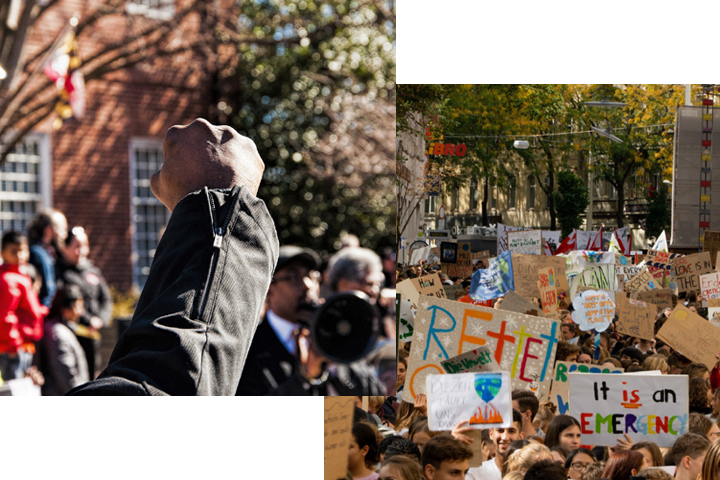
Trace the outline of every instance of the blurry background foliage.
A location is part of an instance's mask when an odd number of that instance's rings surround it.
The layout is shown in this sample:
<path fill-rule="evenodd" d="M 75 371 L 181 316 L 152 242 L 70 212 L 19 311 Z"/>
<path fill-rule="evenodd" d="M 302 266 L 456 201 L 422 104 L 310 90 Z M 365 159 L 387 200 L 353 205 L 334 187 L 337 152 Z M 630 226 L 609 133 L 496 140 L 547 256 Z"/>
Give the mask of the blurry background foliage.
<path fill-rule="evenodd" d="M 237 49 L 236 60 L 219 73 L 217 92 L 218 117 L 255 141 L 267 166 L 259 192 L 275 220 L 281 244 L 308 245 L 323 254 L 332 254 L 339 246 L 338 238 L 345 232 L 356 234 L 364 246 L 377 251 L 394 246 L 393 225 L 396 215 L 394 190 L 395 62 L 395 19 L 393 2 L 383 1 L 326 1 L 257 0 L 250 2 L 238 2 L 239 13 L 236 31 L 240 38 L 255 37 L 256 42 L 236 42 L 233 31 L 218 29 L 218 40 Z"/>

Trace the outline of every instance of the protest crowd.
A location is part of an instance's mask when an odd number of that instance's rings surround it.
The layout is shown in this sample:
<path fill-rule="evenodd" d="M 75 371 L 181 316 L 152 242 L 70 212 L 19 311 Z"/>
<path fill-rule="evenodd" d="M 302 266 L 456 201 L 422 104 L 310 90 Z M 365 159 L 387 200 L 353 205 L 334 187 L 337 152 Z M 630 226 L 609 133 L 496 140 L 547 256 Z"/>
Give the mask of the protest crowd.
<path fill-rule="evenodd" d="M 383 260 L 373 251 L 360 247 L 357 237 L 347 234 L 342 240 L 342 249 L 324 263 L 313 250 L 292 246 L 282 246 L 262 313 L 263 318 L 252 341 L 241 379 L 237 387 L 237 395 L 331 395 L 393 392 L 395 388 L 395 314 L 390 296 L 382 292 L 394 288 L 393 259 L 388 253 Z M 64 214 L 57 210 L 48 210 L 37 214 L 27 227 L 27 235 L 17 231 L 2 232 L 2 264 L 0 268 L 0 381 L 7 394 L 19 394 L 10 388 L 14 380 L 29 378 L 43 395 L 61 395 L 98 377 L 102 363 L 100 356 L 101 329 L 111 323 L 113 303 L 102 273 L 87 259 L 90 252 L 87 233 L 79 226 L 69 228 Z M 376 328 L 363 358 L 333 362 L 323 356 L 313 343 L 311 332 L 314 314 L 325 299 L 344 291 L 361 292 L 376 314 Z"/>
<path fill-rule="evenodd" d="M 719 480 L 720 469 L 720 320 L 720 262 L 716 263 L 717 247 L 706 244 L 701 253 L 669 252 L 665 232 L 647 252 L 629 252 L 629 238 L 613 234 L 609 247 L 600 241 L 578 242 L 576 231 L 551 251 L 538 230 L 499 238 L 497 255 L 471 251 L 469 244 L 444 242 L 415 263 L 396 269 L 399 308 L 397 402 L 370 408 L 367 417 L 356 411 L 347 478 L 515 480 L 520 479 L 636 480 L 641 479 Z"/>

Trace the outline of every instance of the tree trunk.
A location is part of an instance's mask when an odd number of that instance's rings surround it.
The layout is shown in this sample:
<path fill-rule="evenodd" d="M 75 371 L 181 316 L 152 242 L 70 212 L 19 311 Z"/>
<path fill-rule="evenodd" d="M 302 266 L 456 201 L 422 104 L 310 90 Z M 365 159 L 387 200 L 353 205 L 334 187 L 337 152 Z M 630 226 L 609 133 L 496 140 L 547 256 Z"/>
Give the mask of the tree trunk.
<path fill-rule="evenodd" d="M 617 211 L 616 215 L 617 223 L 617 228 L 623 228 L 624 208 L 624 200 L 625 195 L 624 190 L 624 182 L 620 183 L 620 188 L 617 188 L 618 192 L 617 201 Z"/>
<path fill-rule="evenodd" d="M 549 187 L 550 193 L 548 196 L 548 205 L 550 212 L 551 219 L 551 223 L 550 230 L 556 230 L 556 214 L 554 202 L 554 198 L 552 194 L 554 190 L 554 172 L 548 172 L 549 180 Z"/>
<path fill-rule="evenodd" d="M 489 225 L 488 220 L 488 213 L 487 208 L 489 188 L 489 178 L 485 178 L 484 184 L 484 188 L 482 204 L 482 225 L 486 227 Z"/>

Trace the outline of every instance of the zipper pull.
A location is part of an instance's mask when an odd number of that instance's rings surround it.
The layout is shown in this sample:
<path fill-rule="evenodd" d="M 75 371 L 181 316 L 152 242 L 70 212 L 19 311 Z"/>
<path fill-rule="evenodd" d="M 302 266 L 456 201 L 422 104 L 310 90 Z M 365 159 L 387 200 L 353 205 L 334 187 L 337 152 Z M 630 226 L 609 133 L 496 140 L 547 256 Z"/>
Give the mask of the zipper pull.
<path fill-rule="evenodd" d="M 213 247 L 216 248 L 220 249 L 221 247 L 225 231 L 223 227 L 217 227 L 219 228 L 215 228 L 215 233 Z"/>

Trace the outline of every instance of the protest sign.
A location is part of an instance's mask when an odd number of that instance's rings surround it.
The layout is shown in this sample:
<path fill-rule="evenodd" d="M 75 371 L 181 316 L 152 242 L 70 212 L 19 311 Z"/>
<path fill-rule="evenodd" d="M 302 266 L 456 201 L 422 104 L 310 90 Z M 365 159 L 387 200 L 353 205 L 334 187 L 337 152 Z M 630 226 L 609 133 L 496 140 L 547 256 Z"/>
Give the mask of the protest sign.
<path fill-rule="evenodd" d="M 570 286 L 570 294 L 574 297 L 578 286 L 582 286 L 605 290 L 617 290 L 617 278 L 615 272 L 615 265 L 609 265 L 601 264 L 595 266 L 578 269 L 575 266 L 567 275 Z"/>
<path fill-rule="evenodd" d="M 644 302 L 657 305 L 658 309 L 673 308 L 672 295 L 672 290 L 668 289 L 658 289 L 654 290 L 650 290 L 641 292 L 634 292 L 635 297 L 630 296 Z"/>
<path fill-rule="evenodd" d="M 417 300 L 420 295 L 434 296 L 440 298 L 446 298 L 445 291 L 442 282 L 437 274 L 431 274 L 411 279 L 407 279 L 397 284 L 396 291 L 401 294 L 403 299 L 409 300 L 412 309 L 417 310 Z"/>
<path fill-rule="evenodd" d="M 659 288 L 654 279 L 652 275 L 648 270 L 646 266 L 641 271 L 624 284 L 627 291 L 631 291 L 642 292 L 640 291 L 654 290 Z"/>
<path fill-rule="evenodd" d="M 411 256 L 410 265 L 420 265 L 424 263 L 428 262 L 431 247 L 427 246 L 427 247 L 418 248 L 411 250 Z"/>
<path fill-rule="evenodd" d="M 500 371 L 499 367 L 492 357 L 492 354 L 487 347 L 477 347 L 477 348 L 457 356 L 451 358 L 441 363 L 446 372 L 450 374 L 477 372 L 481 372 Z"/>
<path fill-rule="evenodd" d="M 661 447 L 671 447 L 679 436 L 687 432 L 688 414 L 688 381 L 686 375 L 634 375 L 631 380 L 625 375 L 609 374 L 584 374 L 570 373 L 569 378 L 569 390 L 570 414 L 580 422 L 580 428 L 584 444 L 603 446 L 615 446 L 618 438 L 627 433 L 635 442 L 651 441 Z"/>
<path fill-rule="evenodd" d="M 552 268 L 539 269 L 539 285 L 540 297 L 543 309 L 544 316 L 550 316 L 556 314 L 558 310 L 557 290 L 555 286 L 555 280 Z"/>
<path fill-rule="evenodd" d="M 560 361 L 556 361 L 551 390 L 551 401 L 557 405 L 559 414 L 567 414 L 569 409 L 569 400 L 568 396 L 569 392 L 568 373 L 572 373 L 576 372 L 583 373 L 591 373 L 614 374 L 623 373 L 625 369 L 618 367 L 607 368 L 589 364 L 582 364 Z"/>
<path fill-rule="evenodd" d="M 525 230 L 521 231 L 508 232 L 508 250 L 514 253 L 530 254 L 541 255 L 543 251 L 542 238 L 542 230 Z"/>
<path fill-rule="evenodd" d="M 332 396 L 324 398 L 324 441 L 324 480 L 337 480 L 345 477 L 347 473 L 348 450 L 352 439 L 351 431 L 355 405 L 353 397 Z"/>
<path fill-rule="evenodd" d="M 503 370 L 509 371 L 513 389 L 530 390 L 542 401 L 548 398 L 549 383 L 552 375 L 552 365 L 560 333 L 559 322 L 517 313 L 466 304 L 433 297 L 420 296 L 412 346 L 408 362 L 404 395 L 410 395 L 412 399 L 419 393 L 424 393 L 426 375 L 438 373 L 445 374 L 441 362 L 484 345 L 493 353 L 493 357 Z"/>
<path fill-rule="evenodd" d="M 472 255 L 473 260 L 486 260 L 490 258 L 490 254 L 489 250 L 483 250 L 485 251 L 478 252 L 474 252 Z"/>
<path fill-rule="evenodd" d="M 440 248 L 440 257 L 441 263 L 457 263 L 457 250 L 458 244 L 453 242 L 442 242 Z"/>
<path fill-rule="evenodd" d="M 509 291 L 503 298 L 498 308 L 502 310 L 543 317 L 544 315 L 537 305 L 514 292 L 515 291 Z"/>
<path fill-rule="evenodd" d="M 713 325 L 703 318 L 679 303 L 674 309 L 658 333 L 657 338 L 663 341 L 687 357 L 695 362 L 705 364 L 710 370 L 714 367 L 717 361 L 715 354 L 720 352 L 720 328 Z"/>
<path fill-rule="evenodd" d="M 397 337 L 402 342 L 411 342 L 414 328 L 414 317 L 410 301 L 403 298 L 401 294 L 398 294 L 400 310 L 399 315 Z"/>
<path fill-rule="evenodd" d="M 592 267 L 600 265 L 614 265 L 616 262 L 616 254 L 613 252 L 601 252 L 582 250 L 577 251 L 573 251 L 568 254 L 568 260 L 574 265 L 585 268 L 586 267 Z"/>
<path fill-rule="evenodd" d="M 645 259 L 645 264 L 650 267 L 660 268 L 666 270 L 670 270 L 672 267 L 675 258 L 678 258 L 684 256 L 682 254 L 665 252 L 664 251 L 654 250 L 650 249 Z"/>
<path fill-rule="evenodd" d="M 712 265 L 709 252 L 702 253 L 680 257 L 674 259 L 673 266 L 674 280 L 676 281 L 679 292 L 700 291 L 700 287 L 699 276 L 713 271 Z"/>
<path fill-rule="evenodd" d="M 463 286 L 460 284 L 458 285 L 444 285 L 442 286 L 445 292 L 445 298 L 452 300 L 456 300 L 460 297 L 465 295 L 465 291 Z"/>
<path fill-rule="evenodd" d="M 444 273 L 451 277 L 457 276 L 463 279 L 469 277 L 473 274 L 472 259 L 472 255 L 470 243 L 466 242 L 457 242 L 457 255 L 455 263 L 441 263 L 442 271 Z"/>
<path fill-rule="evenodd" d="M 648 305 L 644 302 L 627 298 L 623 295 L 617 295 L 616 298 L 618 321 L 616 326 L 619 333 L 620 333 L 647 340 L 652 340 L 654 337 L 654 326 L 657 307 L 653 304 Z"/>
<path fill-rule="evenodd" d="M 506 428 L 512 426 L 511 384 L 508 372 L 497 372 L 493 373 L 469 373 L 450 375 L 429 375 L 426 380 L 427 405 L 429 429 L 435 431 L 452 430 L 460 421 L 469 420 L 469 426 L 476 429 L 493 428 Z"/>
<path fill-rule="evenodd" d="M 542 230 L 542 243 L 544 251 L 543 254 L 548 255 L 553 255 L 560 244 L 561 231 L 548 231 Z"/>
<path fill-rule="evenodd" d="M 666 275 L 669 271 L 662 268 L 652 267 L 648 266 L 647 268 L 653 279 L 658 288 L 663 288 L 667 286 L 666 281 Z"/>
<path fill-rule="evenodd" d="M 720 327 L 720 298 L 715 298 L 707 300 L 708 306 L 708 319 L 711 324 L 717 326 L 715 327 Z"/>
<path fill-rule="evenodd" d="M 716 260 L 717 256 L 720 251 L 720 232 L 705 231 L 703 234 L 703 252 L 708 252 L 712 261 L 713 259 L 713 267 L 715 268 L 717 264 Z"/>
<path fill-rule="evenodd" d="M 470 298 L 477 301 L 484 300 L 488 300 L 500 297 L 506 294 L 514 288 L 514 282 L 512 262 L 512 256 L 510 251 L 506 251 L 498 257 L 491 261 L 488 269 L 480 269 L 475 272 L 472 277 L 469 293 Z"/>
<path fill-rule="evenodd" d="M 507 232 L 511 231 L 515 231 L 524 230 L 524 227 L 518 227 L 510 226 L 498 223 L 497 228 L 497 249 L 496 254 L 498 256 L 507 250 Z"/>
<path fill-rule="evenodd" d="M 700 276 L 700 280 L 701 294 L 708 304 L 708 319 L 713 325 L 720 326 L 720 320 L 717 315 L 720 314 L 720 273 L 716 272 Z"/>
<path fill-rule="evenodd" d="M 561 282 L 565 275 L 566 269 L 566 261 L 564 257 L 536 255 L 518 254 L 512 254 L 512 266 L 515 292 L 528 300 L 539 297 L 539 291 L 537 286 L 538 274 L 538 269 L 552 267 L 559 286 L 559 290 L 563 289 Z"/>
<path fill-rule="evenodd" d="M 608 328 L 614 318 L 615 310 L 615 304 L 608 291 L 589 290 L 581 293 L 573 299 L 572 303 L 575 310 L 572 313 L 572 318 L 575 323 L 579 325 L 580 329 L 587 332 L 593 329 L 598 332 L 603 332 Z"/>

